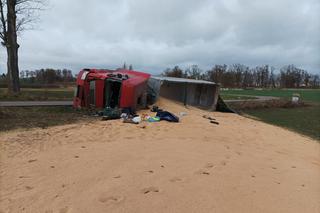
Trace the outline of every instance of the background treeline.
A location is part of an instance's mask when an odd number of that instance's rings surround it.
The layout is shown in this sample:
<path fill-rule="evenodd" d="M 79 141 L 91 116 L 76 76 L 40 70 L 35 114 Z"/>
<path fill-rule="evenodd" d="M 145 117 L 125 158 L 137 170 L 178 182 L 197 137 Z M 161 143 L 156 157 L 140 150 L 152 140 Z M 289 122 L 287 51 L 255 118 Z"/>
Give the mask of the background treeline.
<path fill-rule="evenodd" d="M 73 82 L 76 80 L 76 76 L 73 75 L 71 70 L 65 69 L 56 69 L 46 68 L 48 69 L 30 70 L 25 70 L 20 72 L 20 84 L 24 87 L 44 87 L 46 86 L 57 87 L 64 84 L 66 85 L 71 82 Z M 6 87 L 7 83 L 7 78 L 5 74 L 0 75 L 0 86 L 2 87 Z"/>
<path fill-rule="evenodd" d="M 165 76 L 206 80 L 220 83 L 222 87 L 235 88 L 257 88 L 261 87 L 268 88 L 320 88 L 320 79 L 319 74 L 312 74 L 305 70 L 292 65 L 285 66 L 278 70 L 271 66 L 267 65 L 251 67 L 241 64 L 234 64 L 229 66 L 225 65 L 215 65 L 209 70 L 204 71 L 197 65 L 192 65 L 184 70 L 177 66 L 172 68 L 168 68 L 161 74 Z M 20 72 L 20 82 L 23 87 L 43 87 L 48 86 L 57 87 L 60 85 L 69 85 L 76 80 L 76 75 L 73 75 L 71 70 L 65 69 L 52 69 L 49 68 L 45 69 L 41 69 L 32 71 L 26 70 Z M 0 77 L 0 87 L 7 87 L 7 76 L 3 73 Z"/>
<path fill-rule="evenodd" d="M 164 76 L 195 79 L 212 81 L 220 84 L 224 87 L 233 88 L 262 88 L 260 87 L 269 88 L 320 88 L 320 79 L 318 74 L 312 74 L 293 65 L 284 66 L 280 70 L 276 70 L 275 68 L 268 65 L 258 66 L 253 68 L 242 64 L 234 64 L 229 66 L 225 65 L 215 65 L 209 70 L 205 71 L 200 69 L 198 65 L 193 65 L 184 70 L 182 70 L 178 65 L 173 68 L 168 68 L 161 74 Z"/>

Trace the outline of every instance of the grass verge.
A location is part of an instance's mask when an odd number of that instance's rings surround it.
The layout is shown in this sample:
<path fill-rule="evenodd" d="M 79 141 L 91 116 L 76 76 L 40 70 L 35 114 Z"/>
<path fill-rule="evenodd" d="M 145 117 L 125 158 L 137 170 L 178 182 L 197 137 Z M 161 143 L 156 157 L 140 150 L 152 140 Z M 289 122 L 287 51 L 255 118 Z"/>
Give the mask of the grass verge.
<path fill-rule="evenodd" d="M 269 101 L 260 103 L 250 103 L 250 101 L 241 103 L 234 103 L 229 106 L 233 107 L 236 110 L 240 111 L 245 115 L 249 116 L 267 123 L 283 127 L 308 136 L 320 141 L 320 89 L 252 89 L 248 90 L 242 89 L 228 89 L 226 90 L 221 90 L 222 97 L 227 96 L 260 96 L 267 96 L 280 97 L 280 100 Z M 293 93 L 298 93 L 305 104 L 299 107 L 291 107 L 285 103 L 292 98 Z"/>
<path fill-rule="evenodd" d="M 257 109 L 243 110 L 243 113 L 250 116 L 267 123 L 287 128 L 296 132 L 303 134 L 320 141 L 320 104 L 314 104 L 314 105 L 302 107 L 290 108 L 271 108 Z"/>
<path fill-rule="evenodd" d="M 83 112 L 74 110 L 72 107 L 64 107 L 60 106 L 60 107 L 55 106 L 53 107 L 0 107 L 0 131 L 6 131 L 16 129 L 18 128 L 27 129 L 39 127 L 42 128 L 46 128 L 50 126 L 69 124 L 81 121 L 87 120 L 92 120 L 93 118 L 88 116 Z"/>

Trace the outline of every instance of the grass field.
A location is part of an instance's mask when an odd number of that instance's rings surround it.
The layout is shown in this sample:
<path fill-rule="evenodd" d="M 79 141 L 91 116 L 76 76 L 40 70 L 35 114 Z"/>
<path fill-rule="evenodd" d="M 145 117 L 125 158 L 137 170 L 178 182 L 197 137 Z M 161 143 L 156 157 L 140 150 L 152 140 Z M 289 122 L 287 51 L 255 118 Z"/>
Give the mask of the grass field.
<path fill-rule="evenodd" d="M 71 88 L 42 88 L 36 89 L 26 88 L 22 88 L 20 94 L 15 96 L 9 95 L 7 93 L 7 89 L 1 88 L 0 89 L 0 101 L 43 101 L 47 100 L 49 101 L 68 100 L 72 100 L 74 94 L 74 90 L 70 87 Z"/>
<path fill-rule="evenodd" d="M 222 97 L 229 96 L 245 95 L 260 96 L 271 96 L 289 99 L 291 98 L 293 93 L 298 93 L 303 101 L 308 103 L 309 106 L 305 107 L 289 108 L 275 108 L 257 109 L 243 110 L 244 114 L 250 117 L 253 117 L 264 122 L 275 125 L 287 128 L 300 133 L 316 139 L 320 141 L 320 89 L 278 89 L 270 90 L 272 89 L 254 90 L 243 90 L 231 89 L 229 90 L 222 90 L 221 93 Z"/>
<path fill-rule="evenodd" d="M 221 90 L 221 95 L 223 98 L 231 95 L 234 96 L 238 95 L 261 96 L 271 96 L 285 98 L 291 98 L 293 93 L 298 93 L 303 101 L 318 102 L 320 103 L 320 89 L 265 89 L 253 90 L 255 89 L 250 90 L 230 89 L 228 90 Z"/>
<path fill-rule="evenodd" d="M 42 128 L 46 128 L 50 126 L 73 123 L 84 120 L 88 121 L 93 118 L 86 115 L 86 113 L 80 111 L 76 111 L 71 107 L 54 106 L 56 107 L 0 107 L 0 131 L 5 131 L 19 128 L 28 129 L 38 127 Z"/>
<path fill-rule="evenodd" d="M 244 111 L 247 115 L 255 117 L 257 119 L 267 123 L 287 128 L 318 140 L 320 140 L 320 105 L 313 106 L 294 108 L 274 108 L 262 109 L 248 110 Z"/>

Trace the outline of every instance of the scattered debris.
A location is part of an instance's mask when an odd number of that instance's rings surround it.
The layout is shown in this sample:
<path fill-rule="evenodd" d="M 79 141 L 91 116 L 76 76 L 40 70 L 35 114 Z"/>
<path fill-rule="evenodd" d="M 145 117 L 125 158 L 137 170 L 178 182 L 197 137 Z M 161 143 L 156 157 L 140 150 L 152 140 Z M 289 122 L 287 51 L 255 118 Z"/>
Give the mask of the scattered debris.
<path fill-rule="evenodd" d="M 137 124 L 139 123 L 135 123 L 132 119 L 133 118 L 125 118 L 124 120 L 123 118 L 123 123 L 129 123 L 133 124 Z"/>
<path fill-rule="evenodd" d="M 156 116 L 153 117 L 149 116 L 148 115 L 147 121 L 150 122 L 159 122 L 160 121 L 160 117 Z"/>
<path fill-rule="evenodd" d="M 156 116 L 160 118 L 160 120 L 165 120 L 171 122 L 179 122 L 179 118 L 175 115 L 167 111 L 158 111 L 156 115 Z"/>
<path fill-rule="evenodd" d="M 107 120 L 116 119 L 120 118 L 121 112 L 121 110 L 117 108 L 105 107 L 103 111 L 102 121 L 103 120 Z"/>
<path fill-rule="evenodd" d="M 214 124 L 219 125 L 219 122 L 211 120 L 210 123 Z"/>
<path fill-rule="evenodd" d="M 126 113 L 122 113 L 120 116 L 120 118 L 124 119 L 128 117 L 128 114 Z"/>
<path fill-rule="evenodd" d="M 137 115 L 132 115 L 124 113 L 123 113 L 122 117 L 123 121 L 123 123 L 128 123 L 137 124 L 141 123 L 142 120 L 141 116 Z"/>
<path fill-rule="evenodd" d="M 158 107 L 159 106 L 154 105 L 151 110 L 151 112 L 153 112 L 164 111 Z"/>
<path fill-rule="evenodd" d="M 210 123 L 214 124 L 219 125 L 219 122 L 216 121 L 216 119 L 206 115 L 201 116 L 206 119 L 210 120 Z"/>
<path fill-rule="evenodd" d="M 216 120 L 216 119 L 206 115 L 203 115 L 203 118 L 205 118 L 209 120 Z"/>
<path fill-rule="evenodd" d="M 141 121 L 141 117 L 139 116 L 135 116 L 137 117 L 133 117 L 132 120 L 135 124 L 139 124 Z"/>

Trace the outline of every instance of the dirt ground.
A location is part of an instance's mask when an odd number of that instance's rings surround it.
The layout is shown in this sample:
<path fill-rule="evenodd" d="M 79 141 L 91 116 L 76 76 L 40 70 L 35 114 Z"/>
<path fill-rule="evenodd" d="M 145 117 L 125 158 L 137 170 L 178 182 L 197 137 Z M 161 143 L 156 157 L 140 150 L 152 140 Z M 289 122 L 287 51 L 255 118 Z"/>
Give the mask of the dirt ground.
<path fill-rule="evenodd" d="M 158 123 L 124 124 L 120 120 L 108 121 L 95 121 L 88 123 L 80 123 L 26 131 L 13 131 L 0 134 L 1 153 L 0 184 L 0 212 L 62 213 L 121 212 L 247 212 L 265 212 L 320 213 L 320 143 L 316 141 L 281 128 L 269 125 L 234 114 L 212 113 L 193 108 L 187 108 L 162 100 L 160 106 L 174 113 L 186 112 L 180 123 L 171 123 L 164 121 Z M 209 115 L 217 119 L 219 125 L 212 124 L 202 115 Z"/>

